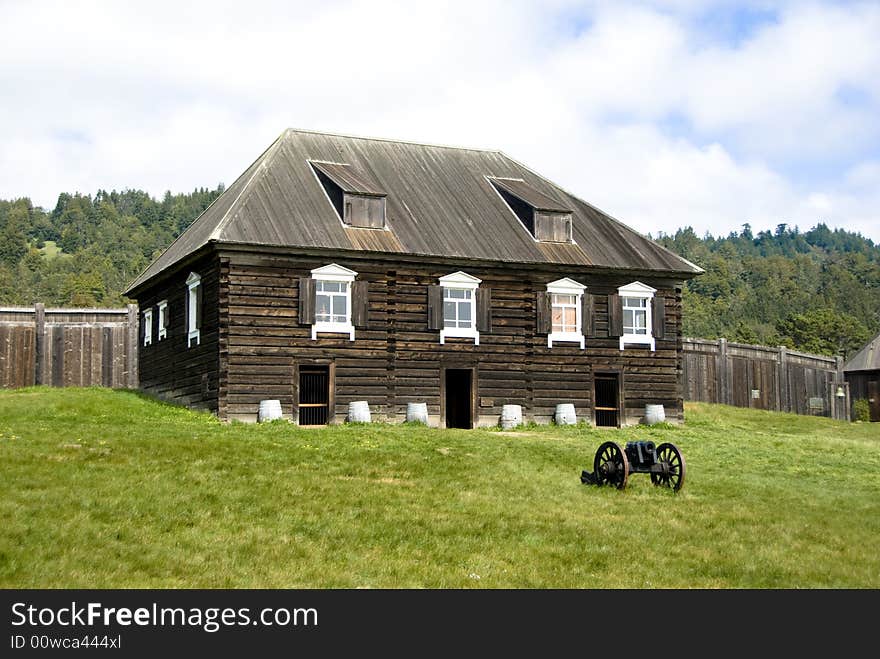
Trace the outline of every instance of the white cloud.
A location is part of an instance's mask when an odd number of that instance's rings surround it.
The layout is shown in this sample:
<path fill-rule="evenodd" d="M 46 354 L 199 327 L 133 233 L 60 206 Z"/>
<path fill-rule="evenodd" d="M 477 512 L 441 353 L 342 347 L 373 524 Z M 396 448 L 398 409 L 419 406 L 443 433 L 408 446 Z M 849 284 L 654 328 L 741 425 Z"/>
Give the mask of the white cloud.
<path fill-rule="evenodd" d="M 694 27 L 704 5 L 687 2 L 660 3 L 490 2 L 413 3 L 336 1 L 326 3 L 294 2 L 208 3 L 0 3 L 0 18 L 8 28 L 0 47 L 0 198 L 28 195 L 41 205 L 53 206 L 58 192 L 137 187 L 156 194 L 230 182 L 287 126 L 501 149 L 642 232 L 655 233 L 691 224 L 699 232 L 725 233 L 748 221 L 758 230 L 786 222 L 806 228 L 821 220 L 860 231 L 880 242 L 877 189 L 880 142 L 880 39 L 880 8 L 874 5 L 780 4 L 778 21 L 759 26 L 738 43 L 709 43 Z M 839 163 L 840 171 L 802 179 L 800 163 Z M 840 89 L 856 89 L 861 103 L 845 103 Z M 682 122 L 678 133 L 663 128 L 670 115 Z"/>

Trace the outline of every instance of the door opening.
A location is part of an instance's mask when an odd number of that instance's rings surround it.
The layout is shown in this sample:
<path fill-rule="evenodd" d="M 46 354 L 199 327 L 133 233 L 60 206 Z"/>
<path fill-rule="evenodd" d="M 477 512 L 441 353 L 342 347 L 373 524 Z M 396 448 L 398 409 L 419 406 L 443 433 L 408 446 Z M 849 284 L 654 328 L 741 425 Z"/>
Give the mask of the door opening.
<path fill-rule="evenodd" d="M 445 369 L 445 405 L 446 427 L 469 429 L 473 428 L 472 421 L 473 370 L 469 369 Z"/>
<path fill-rule="evenodd" d="M 301 366 L 299 370 L 299 425 L 326 425 L 329 417 L 329 366 Z"/>
<path fill-rule="evenodd" d="M 598 374 L 594 376 L 595 388 L 595 420 L 596 426 L 619 427 L 619 376 L 615 374 Z"/>

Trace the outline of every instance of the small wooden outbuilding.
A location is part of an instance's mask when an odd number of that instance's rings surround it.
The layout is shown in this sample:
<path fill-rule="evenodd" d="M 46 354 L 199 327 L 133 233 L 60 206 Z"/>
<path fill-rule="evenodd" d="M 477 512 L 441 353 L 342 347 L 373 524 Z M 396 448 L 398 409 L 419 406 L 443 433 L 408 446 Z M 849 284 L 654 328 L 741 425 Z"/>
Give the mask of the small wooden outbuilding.
<path fill-rule="evenodd" d="M 880 334 L 878 334 L 844 365 L 844 377 L 849 384 L 851 401 L 862 399 L 868 400 L 870 412 L 870 422 L 880 421 Z"/>

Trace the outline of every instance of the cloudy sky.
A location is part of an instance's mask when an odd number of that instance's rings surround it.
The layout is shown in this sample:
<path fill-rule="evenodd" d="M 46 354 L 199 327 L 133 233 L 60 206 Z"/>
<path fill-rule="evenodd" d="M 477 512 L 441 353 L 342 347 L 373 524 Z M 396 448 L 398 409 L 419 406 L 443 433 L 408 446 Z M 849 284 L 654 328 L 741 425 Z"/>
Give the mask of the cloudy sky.
<path fill-rule="evenodd" d="M 30 197 L 36 205 L 52 208 L 60 192 L 139 188 L 156 195 L 230 183 L 287 127 L 502 150 L 643 233 L 671 233 L 684 226 L 721 236 L 749 222 L 756 232 L 784 222 L 807 230 L 821 220 L 880 241 L 880 1 L 869 2 L 523 1 L 412 2 L 325 0 L 274 2 L 109 2 L 0 0 L 0 198 Z"/>

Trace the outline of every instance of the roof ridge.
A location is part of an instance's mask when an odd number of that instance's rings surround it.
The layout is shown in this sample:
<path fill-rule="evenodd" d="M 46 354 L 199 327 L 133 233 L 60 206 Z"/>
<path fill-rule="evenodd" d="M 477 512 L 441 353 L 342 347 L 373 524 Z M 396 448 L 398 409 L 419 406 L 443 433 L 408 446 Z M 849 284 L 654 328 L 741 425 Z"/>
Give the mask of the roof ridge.
<path fill-rule="evenodd" d="M 410 140 L 397 139 L 359 135 L 329 131 L 322 131 L 287 127 L 285 134 L 293 132 L 309 134 L 330 136 L 364 140 L 421 146 L 435 148 L 471 151 L 502 154 L 502 150 L 496 149 L 480 148 L 454 145 L 433 143 Z"/>

